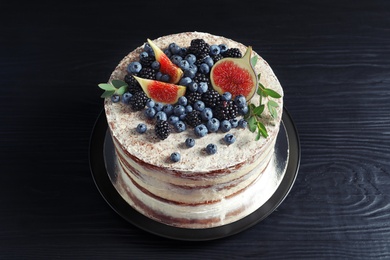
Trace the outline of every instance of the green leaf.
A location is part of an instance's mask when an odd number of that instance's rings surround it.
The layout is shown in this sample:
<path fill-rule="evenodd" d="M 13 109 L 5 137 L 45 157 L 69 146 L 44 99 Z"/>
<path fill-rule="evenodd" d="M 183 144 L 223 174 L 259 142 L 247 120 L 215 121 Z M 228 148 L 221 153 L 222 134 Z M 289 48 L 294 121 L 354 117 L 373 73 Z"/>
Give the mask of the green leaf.
<path fill-rule="evenodd" d="M 112 85 L 108 83 L 102 83 L 97 85 L 99 86 L 99 87 L 104 90 L 109 91 L 115 91 L 115 87 Z"/>
<path fill-rule="evenodd" d="M 268 104 L 273 107 L 278 107 L 279 106 L 278 103 L 272 100 L 270 100 L 269 99 Z"/>
<path fill-rule="evenodd" d="M 271 99 L 267 104 L 267 106 L 272 118 L 276 118 L 277 116 L 277 111 L 275 107 L 276 106 L 273 106 L 271 102 L 270 103 Z"/>
<path fill-rule="evenodd" d="M 275 91 L 271 89 L 265 88 L 263 91 L 268 95 L 274 98 L 279 98 L 282 96 L 276 92 Z"/>
<path fill-rule="evenodd" d="M 253 116 L 249 118 L 248 123 L 249 130 L 252 132 L 255 132 L 257 127 L 257 123 L 255 117 L 254 118 Z"/>
<path fill-rule="evenodd" d="M 261 116 L 261 115 L 264 110 L 264 105 L 261 105 L 259 106 L 254 109 L 253 110 L 253 114 L 257 116 Z"/>
<path fill-rule="evenodd" d="M 111 83 L 116 89 L 118 89 L 122 87 L 123 86 L 127 86 L 127 83 L 121 80 L 112 80 Z"/>
<path fill-rule="evenodd" d="M 101 96 L 101 98 L 105 98 L 110 97 L 115 93 L 115 90 L 106 90 Z"/>
<path fill-rule="evenodd" d="M 261 140 L 260 139 L 262 135 L 260 131 L 259 132 L 258 130 L 257 135 L 255 139 L 255 141 Z"/>
<path fill-rule="evenodd" d="M 258 56 L 253 56 L 251 59 L 251 63 L 253 67 L 255 66 L 258 60 Z"/>
<path fill-rule="evenodd" d="M 262 136 L 266 138 L 268 137 L 268 134 L 266 129 L 263 123 L 259 122 L 257 123 L 257 127 Z"/>
<path fill-rule="evenodd" d="M 121 87 L 116 91 L 116 94 L 121 95 L 123 95 L 126 91 L 128 86 L 126 85 Z"/>

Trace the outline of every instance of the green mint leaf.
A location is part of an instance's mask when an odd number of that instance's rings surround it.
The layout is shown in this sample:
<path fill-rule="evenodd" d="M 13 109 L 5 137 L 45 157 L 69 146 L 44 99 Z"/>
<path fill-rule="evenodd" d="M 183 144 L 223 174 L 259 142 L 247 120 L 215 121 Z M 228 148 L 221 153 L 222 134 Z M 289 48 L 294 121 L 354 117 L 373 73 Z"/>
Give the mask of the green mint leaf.
<path fill-rule="evenodd" d="M 262 113 L 264 110 L 264 105 L 261 105 L 259 106 L 255 108 L 254 108 L 252 113 L 255 115 L 260 117 Z"/>
<path fill-rule="evenodd" d="M 258 60 L 258 56 L 253 56 L 251 59 L 251 63 L 253 67 L 255 66 Z"/>
<path fill-rule="evenodd" d="M 106 90 L 101 96 L 101 98 L 107 98 L 112 96 L 115 92 L 115 90 Z"/>
<path fill-rule="evenodd" d="M 256 136 L 255 141 L 261 140 L 260 139 L 262 135 L 260 131 L 258 131 Z"/>
<path fill-rule="evenodd" d="M 253 116 L 249 118 L 248 123 L 249 130 L 252 132 L 255 132 L 257 127 L 257 123 L 255 117 L 254 118 Z"/>
<path fill-rule="evenodd" d="M 269 99 L 268 104 L 273 107 L 278 107 L 278 103 L 272 100 L 270 100 Z"/>
<path fill-rule="evenodd" d="M 262 136 L 266 138 L 268 137 L 268 134 L 266 129 L 263 123 L 259 122 L 257 123 L 257 127 Z"/>
<path fill-rule="evenodd" d="M 282 96 L 275 91 L 271 89 L 266 88 L 262 90 L 269 96 L 275 98 L 279 98 Z"/>
<path fill-rule="evenodd" d="M 125 86 L 121 86 L 116 92 L 116 94 L 121 95 L 123 95 L 126 91 L 128 86 L 126 84 Z"/>
<path fill-rule="evenodd" d="M 115 91 L 115 87 L 112 85 L 108 83 L 102 83 L 97 85 L 99 86 L 99 87 L 104 90 L 109 91 Z"/>
<path fill-rule="evenodd" d="M 122 87 L 123 86 L 127 86 L 127 83 L 121 80 L 112 80 L 111 83 L 116 89 L 118 89 Z"/>
<path fill-rule="evenodd" d="M 275 105 L 274 107 L 270 101 L 267 103 L 267 106 L 272 118 L 276 118 L 277 116 L 277 111 L 275 107 Z"/>

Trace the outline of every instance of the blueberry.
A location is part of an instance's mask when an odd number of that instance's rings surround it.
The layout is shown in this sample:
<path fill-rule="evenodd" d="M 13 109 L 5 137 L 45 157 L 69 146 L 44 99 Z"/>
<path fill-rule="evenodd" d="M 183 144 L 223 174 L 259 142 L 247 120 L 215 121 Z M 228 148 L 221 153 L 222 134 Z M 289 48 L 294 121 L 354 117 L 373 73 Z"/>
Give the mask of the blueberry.
<path fill-rule="evenodd" d="M 203 62 L 208 65 L 210 69 L 211 69 L 211 68 L 214 64 L 214 63 L 213 59 L 209 56 L 208 56 L 204 58 Z"/>
<path fill-rule="evenodd" d="M 221 44 L 217 46 L 220 48 L 220 52 L 221 54 L 227 51 L 228 50 L 228 46 L 225 44 Z"/>
<path fill-rule="evenodd" d="M 184 57 L 185 56 L 187 52 L 187 48 L 183 47 L 182 46 L 179 50 L 178 55 L 181 55 L 179 56 Z"/>
<path fill-rule="evenodd" d="M 202 94 L 206 92 L 207 92 L 208 88 L 208 84 L 205 82 L 199 82 L 197 92 L 202 93 Z"/>
<path fill-rule="evenodd" d="M 132 74 L 139 73 L 142 68 L 142 66 L 140 62 L 134 61 L 136 62 L 132 62 L 128 65 L 127 70 L 128 72 Z"/>
<path fill-rule="evenodd" d="M 238 125 L 238 119 L 234 118 L 235 119 L 231 119 L 229 120 L 231 125 L 231 128 L 236 128 Z"/>
<path fill-rule="evenodd" d="M 190 65 L 188 61 L 184 59 L 185 60 L 181 60 L 179 63 L 179 67 L 183 70 L 188 70 Z"/>
<path fill-rule="evenodd" d="M 247 105 L 246 105 L 242 107 L 239 107 L 238 109 L 238 113 L 241 115 L 246 115 L 249 111 L 249 109 Z"/>
<path fill-rule="evenodd" d="M 195 140 L 192 138 L 187 138 L 185 141 L 186 146 L 189 148 L 196 146 L 195 145 Z"/>
<path fill-rule="evenodd" d="M 208 74 L 210 72 L 210 68 L 208 64 L 204 63 L 202 63 L 199 67 L 199 71 L 204 74 Z"/>
<path fill-rule="evenodd" d="M 240 119 L 238 125 L 238 126 L 242 128 L 246 128 L 248 124 L 246 120 L 244 119 Z"/>
<path fill-rule="evenodd" d="M 155 103 L 154 108 L 156 111 L 157 112 L 162 110 L 164 105 L 161 103 Z"/>
<path fill-rule="evenodd" d="M 189 69 L 190 70 L 192 70 L 195 74 L 198 70 L 198 67 L 194 64 L 190 64 Z"/>
<path fill-rule="evenodd" d="M 185 120 L 186 116 L 185 112 L 184 114 L 180 115 L 179 118 L 181 120 Z"/>
<path fill-rule="evenodd" d="M 171 60 L 175 65 L 179 66 L 180 62 L 182 61 L 182 57 L 178 55 L 175 54 L 171 56 Z"/>
<path fill-rule="evenodd" d="M 155 75 L 156 79 L 156 80 L 161 81 L 162 76 L 163 76 L 162 72 L 158 71 L 158 73 L 157 71 Z"/>
<path fill-rule="evenodd" d="M 176 115 L 172 115 L 168 118 L 168 122 L 173 125 L 177 122 L 179 121 L 179 117 L 175 116 Z"/>
<path fill-rule="evenodd" d="M 187 114 L 193 111 L 193 107 L 191 105 L 187 105 L 185 108 L 185 113 Z"/>
<path fill-rule="evenodd" d="M 188 84 L 192 82 L 192 79 L 189 77 L 184 77 L 180 79 L 179 84 L 180 85 L 184 86 L 188 86 Z"/>
<path fill-rule="evenodd" d="M 189 91 L 193 92 L 197 92 L 198 88 L 198 83 L 194 82 L 192 82 L 187 86 L 189 90 Z"/>
<path fill-rule="evenodd" d="M 162 110 L 167 116 L 168 117 L 172 115 L 173 113 L 173 106 L 171 104 L 167 104 L 163 106 Z"/>
<path fill-rule="evenodd" d="M 185 107 L 181 105 L 176 105 L 173 110 L 174 115 L 179 116 L 185 114 Z"/>
<path fill-rule="evenodd" d="M 139 56 L 141 58 L 145 58 L 149 56 L 149 54 L 145 51 L 143 52 L 141 52 Z"/>
<path fill-rule="evenodd" d="M 152 108 L 147 108 L 144 113 L 145 113 L 145 116 L 150 119 L 154 118 L 155 114 L 156 116 L 156 111 L 155 109 L 151 107 Z"/>
<path fill-rule="evenodd" d="M 190 65 L 195 63 L 196 59 L 196 56 L 193 54 L 188 54 L 185 56 L 185 60 L 187 60 Z"/>
<path fill-rule="evenodd" d="M 238 107 L 239 108 L 241 108 L 247 105 L 245 97 L 243 95 L 239 95 L 235 97 L 234 101 Z"/>
<path fill-rule="evenodd" d="M 150 99 L 146 102 L 146 107 L 151 108 L 152 108 L 156 105 L 155 104 L 154 100 Z"/>
<path fill-rule="evenodd" d="M 170 80 L 170 76 L 166 74 L 163 74 L 161 77 L 161 81 L 165 82 L 169 82 Z"/>
<path fill-rule="evenodd" d="M 129 101 L 132 96 L 132 94 L 128 92 L 127 92 L 123 94 L 122 97 L 122 102 L 125 104 L 129 104 Z"/>
<path fill-rule="evenodd" d="M 192 71 L 194 70 L 187 69 L 185 70 L 184 71 L 184 77 L 188 77 L 192 79 L 195 77 L 196 73 L 197 72 Z"/>
<path fill-rule="evenodd" d="M 167 121 L 167 117 L 166 113 L 162 111 L 158 111 L 155 116 L 156 120 L 159 121 Z"/>
<path fill-rule="evenodd" d="M 202 111 L 205 109 L 205 105 L 203 101 L 197 100 L 199 101 L 197 101 L 193 104 L 193 108 L 196 110 L 201 112 Z"/>
<path fill-rule="evenodd" d="M 225 133 L 230 131 L 232 127 L 230 121 L 227 120 L 223 120 L 220 124 L 220 128 L 222 132 L 226 132 Z"/>
<path fill-rule="evenodd" d="M 222 94 L 221 98 L 222 100 L 227 101 L 231 100 L 232 96 L 233 95 L 229 92 L 226 92 Z"/>
<path fill-rule="evenodd" d="M 196 136 L 201 137 L 203 137 L 207 135 L 208 131 L 207 127 L 203 124 L 201 124 L 199 125 L 194 128 L 194 132 Z"/>
<path fill-rule="evenodd" d="M 212 119 L 213 115 L 212 109 L 207 107 L 202 111 L 201 112 L 201 116 L 204 121 L 208 121 L 208 120 Z"/>
<path fill-rule="evenodd" d="M 176 162 L 180 161 L 181 157 L 180 153 L 176 152 L 175 152 L 171 154 L 170 157 L 170 158 L 172 162 Z"/>
<path fill-rule="evenodd" d="M 114 103 L 116 103 L 120 101 L 120 96 L 116 94 L 115 94 L 111 96 L 111 101 Z"/>
<path fill-rule="evenodd" d="M 209 120 L 208 120 L 206 124 L 207 127 L 209 132 L 217 132 L 220 126 L 220 121 L 218 119 L 214 118 L 213 118 Z"/>
<path fill-rule="evenodd" d="M 167 49 L 163 51 L 165 55 L 169 58 L 172 57 L 172 52 L 168 49 Z"/>
<path fill-rule="evenodd" d="M 156 70 L 159 70 L 160 68 L 160 63 L 158 61 L 154 61 L 151 63 L 151 67 Z"/>
<path fill-rule="evenodd" d="M 146 51 L 150 56 L 154 56 L 154 52 L 150 45 L 148 44 L 150 43 L 145 43 L 144 47 L 144 51 Z"/>
<path fill-rule="evenodd" d="M 216 145 L 211 143 L 212 144 L 208 144 L 206 147 L 206 152 L 210 155 L 215 154 L 217 151 L 217 147 Z"/>
<path fill-rule="evenodd" d="M 180 49 L 180 48 L 176 43 L 172 43 L 170 44 L 169 45 L 169 49 L 172 54 L 177 55 L 179 53 Z"/>
<path fill-rule="evenodd" d="M 138 133 L 142 134 L 146 132 L 147 128 L 147 126 L 145 124 L 141 123 L 137 125 L 136 130 Z"/>
<path fill-rule="evenodd" d="M 220 47 L 217 45 L 211 45 L 210 48 L 210 54 L 214 56 L 219 54 L 220 52 Z"/>
<path fill-rule="evenodd" d="M 182 121 L 177 121 L 174 125 L 175 131 L 179 133 L 185 131 L 186 129 L 186 124 Z"/>
<path fill-rule="evenodd" d="M 234 143 L 236 141 L 236 137 L 232 134 L 226 134 L 224 137 L 224 141 L 229 145 Z"/>
<path fill-rule="evenodd" d="M 187 104 L 187 98 L 185 96 L 181 96 L 180 98 L 179 96 L 178 103 L 179 105 L 186 106 Z"/>

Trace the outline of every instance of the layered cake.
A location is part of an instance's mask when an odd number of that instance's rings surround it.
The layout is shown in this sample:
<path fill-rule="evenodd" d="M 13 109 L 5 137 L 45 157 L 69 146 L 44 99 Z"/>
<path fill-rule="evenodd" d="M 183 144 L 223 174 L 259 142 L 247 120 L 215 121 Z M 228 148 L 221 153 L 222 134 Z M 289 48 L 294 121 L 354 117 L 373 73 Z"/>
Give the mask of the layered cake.
<path fill-rule="evenodd" d="M 227 38 L 199 32 L 187 32 L 165 36 L 146 42 L 126 56 L 114 70 L 109 81 L 117 90 L 106 88 L 104 106 L 108 124 L 115 148 L 117 164 L 115 186 L 124 199 L 135 209 L 149 218 L 168 225 L 185 228 L 209 228 L 228 224 L 241 219 L 255 211 L 264 203 L 264 199 L 258 197 L 266 184 L 264 178 L 273 171 L 275 142 L 279 131 L 283 109 L 283 90 L 277 78 L 268 64 L 255 52 L 249 47 Z M 241 60 L 249 56 L 250 64 L 244 65 L 240 64 Z M 244 83 L 234 82 L 236 78 L 243 79 Z M 243 89 L 236 90 L 240 85 L 244 85 Z M 188 70 L 195 67 L 196 72 Z M 171 62 L 164 61 L 167 57 Z"/>

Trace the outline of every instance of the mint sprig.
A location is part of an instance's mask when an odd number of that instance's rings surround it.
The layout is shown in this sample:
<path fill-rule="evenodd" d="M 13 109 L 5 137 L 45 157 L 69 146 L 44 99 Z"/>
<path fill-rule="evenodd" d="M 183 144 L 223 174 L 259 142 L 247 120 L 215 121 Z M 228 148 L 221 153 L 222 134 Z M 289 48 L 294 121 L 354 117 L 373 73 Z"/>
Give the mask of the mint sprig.
<path fill-rule="evenodd" d="M 101 96 L 101 98 L 105 98 L 113 96 L 114 94 L 118 95 L 122 95 L 127 91 L 128 85 L 127 83 L 121 80 L 112 80 L 111 82 L 107 83 L 102 83 L 98 84 L 99 88 L 103 89 L 104 91 L 104 92 Z"/>
<path fill-rule="evenodd" d="M 258 86 L 257 93 L 259 96 L 259 105 L 256 106 L 255 104 L 251 103 L 248 106 L 248 112 L 245 116 L 246 121 L 247 119 L 249 129 L 252 133 L 258 131 L 255 139 L 257 142 L 262 136 L 267 139 L 268 135 L 267 130 L 265 126 L 261 121 L 263 112 L 265 111 L 265 108 L 267 108 L 272 118 L 277 118 L 277 111 L 278 103 L 271 99 L 272 98 L 276 99 L 281 98 L 281 95 L 275 91 L 266 87 L 260 83 L 260 78 L 261 74 L 259 73 L 257 77 L 258 79 Z M 256 55 L 251 59 L 252 67 L 256 64 L 258 59 Z"/>

